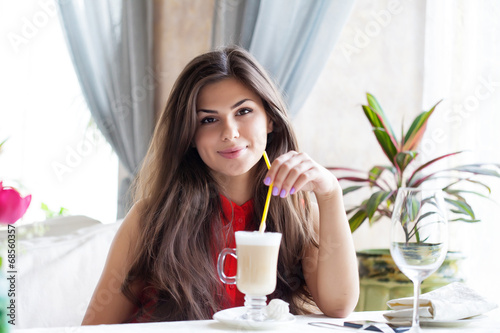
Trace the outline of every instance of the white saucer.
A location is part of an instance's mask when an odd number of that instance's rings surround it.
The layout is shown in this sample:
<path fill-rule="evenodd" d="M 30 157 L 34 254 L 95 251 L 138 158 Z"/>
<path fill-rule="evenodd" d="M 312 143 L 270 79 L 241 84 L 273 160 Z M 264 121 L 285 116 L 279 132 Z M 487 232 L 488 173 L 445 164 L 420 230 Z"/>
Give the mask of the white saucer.
<path fill-rule="evenodd" d="M 217 312 L 213 315 L 213 319 L 220 322 L 232 327 L 237 328 L 242 328 L 259 330 L 275 328 L 284 326 L 289 324 L 295 321 L 295 318 L 292 314 L 288 314 L 285 319 L 281 320 L 276 320 L 272 319 L 261 322 L 257 322 L 245 320 L 239 318 L 246 312 L 245 307 L 236 307 Z"/>

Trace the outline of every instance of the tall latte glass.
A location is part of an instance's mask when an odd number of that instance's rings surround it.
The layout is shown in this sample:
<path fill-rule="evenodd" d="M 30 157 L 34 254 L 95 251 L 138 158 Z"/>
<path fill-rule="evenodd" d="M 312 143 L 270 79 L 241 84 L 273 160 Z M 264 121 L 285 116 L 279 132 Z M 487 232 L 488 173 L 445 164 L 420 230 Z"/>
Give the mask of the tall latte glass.
<path fill-rule="evenodd" d="M 239 231 L 235 233 L 236 249 L 224 248 L 218 258 L 217 268 L 220 279 L 227 284 L 236 284 L 239 291 L 245 294 L 245 304 L 246 312 L 242 319 L 257 321 L 262 321 L 267 320 L 264 311 L 266 304 L 266 295 L 270 294 L 276 289 L 277 273 L 277 265 L 279 250 L 281 239 L 281 233 L 264 232 L 266 233 Z M 237 259 L 237 271 L 236 276 L 230 277 L 226 276 L 223 271 L 225 258 L 227 255 L 231 255 Z"/>

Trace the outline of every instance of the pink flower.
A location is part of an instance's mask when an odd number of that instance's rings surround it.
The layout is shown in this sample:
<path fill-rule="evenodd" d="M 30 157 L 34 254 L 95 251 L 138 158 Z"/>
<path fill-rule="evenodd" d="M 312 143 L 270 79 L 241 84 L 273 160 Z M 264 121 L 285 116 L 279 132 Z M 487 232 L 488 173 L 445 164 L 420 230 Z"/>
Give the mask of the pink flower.
<path fill-rule="evenodd" d="M 22 217 L 25 213 L 31 201 L 31 194 L 23 198 L 20 195 L 18 191 L 11 187 L 3 187 L 2 182 L 0 182 L 0 224 L 13 224 Z"/>

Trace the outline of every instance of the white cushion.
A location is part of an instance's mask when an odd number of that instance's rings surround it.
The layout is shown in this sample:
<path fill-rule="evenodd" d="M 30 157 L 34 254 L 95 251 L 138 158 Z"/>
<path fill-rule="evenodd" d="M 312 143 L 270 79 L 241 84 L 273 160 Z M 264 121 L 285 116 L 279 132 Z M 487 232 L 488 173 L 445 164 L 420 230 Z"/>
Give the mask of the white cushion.
<path fill-rule="evenodd" d="M 80 325 L 86 309 L 103 268 L 112 241 L 121 221 L 110 224 L 96 224 L 94 220 L 80 216 L 60 219 L 56 221 L 46 221 L 50 229 L 41 237 L 18 240 L 17 283 L 16 304 L 18 311 L 16 323 L 16 328 L 71 326 Z"/>

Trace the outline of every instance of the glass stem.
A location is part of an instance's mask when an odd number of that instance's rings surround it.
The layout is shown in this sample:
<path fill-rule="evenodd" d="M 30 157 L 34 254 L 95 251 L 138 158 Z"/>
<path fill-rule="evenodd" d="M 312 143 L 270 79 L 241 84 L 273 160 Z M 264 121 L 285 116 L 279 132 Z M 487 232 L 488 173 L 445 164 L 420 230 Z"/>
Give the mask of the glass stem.
<path fill-rule="evenodd" d="M 246 310 L 245 318 L 254 321 L 263 321 L 267 318 L 264 312 L 266 305 L 267 296 L 255 296 L 245 295 L 245 303 L 244 303 Z"/>
<path fill-rule="evenodd" d="M 420 327 L 419 322 L 419 302 L 420 288 L 421 282 L 419 278 L 417 278 L 413 281 L 414 287 L 414 294 L 413 313 L 412 328 L 415 327 Z"/>

